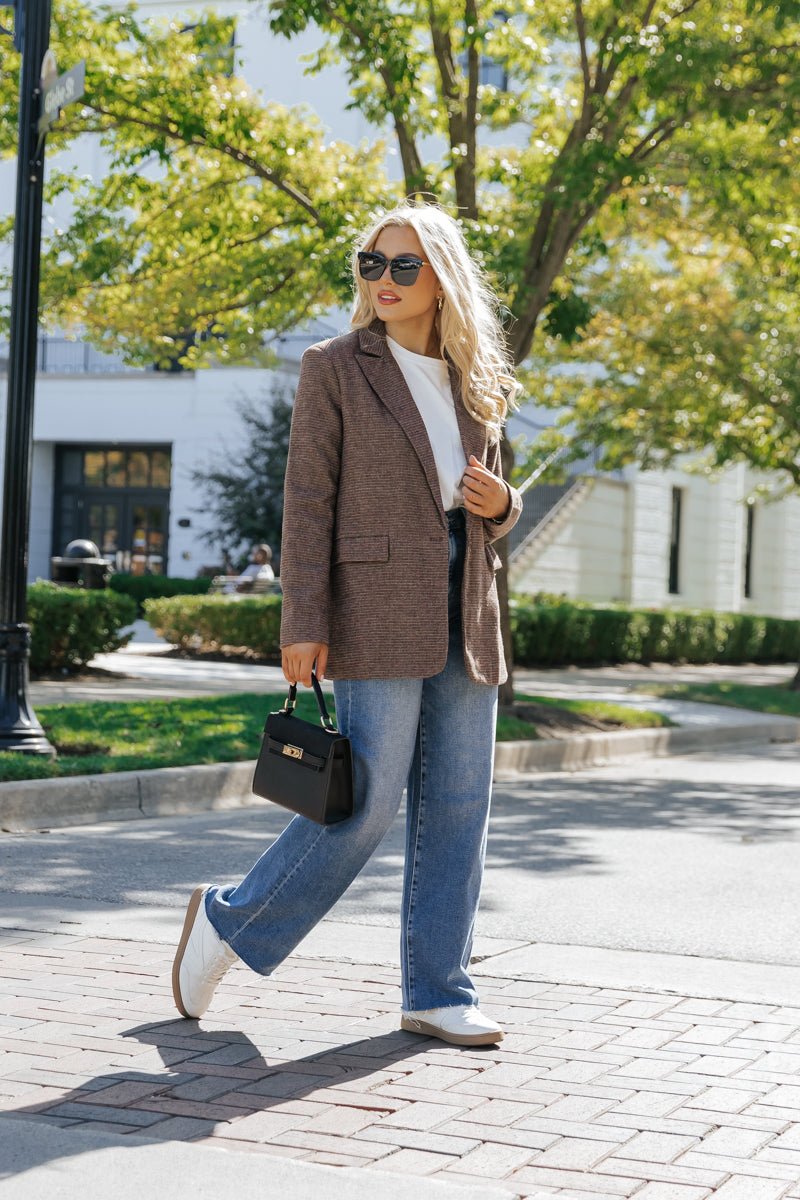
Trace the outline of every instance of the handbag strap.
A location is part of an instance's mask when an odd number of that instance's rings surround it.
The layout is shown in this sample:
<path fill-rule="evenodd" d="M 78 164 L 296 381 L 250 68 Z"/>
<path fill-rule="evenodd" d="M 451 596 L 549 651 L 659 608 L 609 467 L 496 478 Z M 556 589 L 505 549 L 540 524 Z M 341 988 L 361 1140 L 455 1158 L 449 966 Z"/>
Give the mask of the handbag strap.
<path fill-rule="evenodd" d="M 312 669 L 311 678 L 320 713 L 320 723 L 331 732 L 339 732 L 328 712 L 323 693 L 315 672 Z M 290 684 L 288 696 L 284 709 L 287 715 L 292 716 L 296 704 L 297 684 Z"/>

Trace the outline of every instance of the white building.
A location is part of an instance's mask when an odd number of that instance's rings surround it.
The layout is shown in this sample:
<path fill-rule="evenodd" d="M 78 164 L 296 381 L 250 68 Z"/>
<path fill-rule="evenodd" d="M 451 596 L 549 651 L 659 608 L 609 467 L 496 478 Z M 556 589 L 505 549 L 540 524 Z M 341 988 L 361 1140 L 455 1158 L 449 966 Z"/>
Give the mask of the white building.
<path fill-rule="evenodd" d="M 528 534 L 522 527 L 538 489 L 531 489 L 518 529 L 522 536 L 510 545 L 509 576 L 511 590 L 527 593 L 548 592 L 595 601 L 616 601 L 644 608 L 679 607 L 764 614 L 792 618 L 800 617 L 800 497 L 767 503 L 746 503 L 760 480 L 742 464 L 728 470 L 717 483 L 677 468 L 661 472 L 643 472 L 631 467 L 613 477 L 587 474 L 553 490 L 553 507 L 544 504 L 527 519 L 534 525 Z"/>
<path fill-rule="evenodd" d="M 306 344 L 347 329 L 347 313 L 342 311 L 285 341 L 280 371 L 228 367 L 176 374 L 130 369 L 80 343 L 43 338 L 36 392 L 29 577 L 50 577 L 50 561 L 73 537 L 90 537 L 120 569 L 190 577 L 220 559 L 204 539 L 203 498 L 191 478 L 192 470 L 234 453 L 243 433 L 234 408 L 239 397 L 264 398 L 276 380 L 296 378 L 300 355 Z M 736 467 L 716 483 L 678 469 L 646 473 L 631 469 L 608 477 L 589 474 L 562 488 L 528 490 L 523 519 L 510 538 L 510 586 L 514 591 L 559 593 L 599 601 L 618 601 L 647 606 L 677 605 L 800 617 L 800 498 L 750 506 L 745 503 L 757 480 L 743 467 Z M 344 71 L 332 67 L 315 77 L 305 77 L 299 57 L 317 46 L 314 30 L 291 42 L 272 35 L 258 6 L 221 2 L 217 10 L 237 17 L 237 70 L 270 99 L 290 105 L 304 100 L 327 121 L 331 136 L 355 141 L 375 135 L 358 111 L 344 109 L 348 96 Z M 100 147 L 88 137 L 62 157 L 97 177 L 103 169 Z M 14 209 L 15 164 L 0 162 L 0 213 Z M 530 405 L 509 421 L 509 433 L 530 435 L 530 418 L 542 419 Z M 176 15 L 171 4 L 143 2 L 142 11 Z M 397 178 L 397 156 L 386 167 Z"/>

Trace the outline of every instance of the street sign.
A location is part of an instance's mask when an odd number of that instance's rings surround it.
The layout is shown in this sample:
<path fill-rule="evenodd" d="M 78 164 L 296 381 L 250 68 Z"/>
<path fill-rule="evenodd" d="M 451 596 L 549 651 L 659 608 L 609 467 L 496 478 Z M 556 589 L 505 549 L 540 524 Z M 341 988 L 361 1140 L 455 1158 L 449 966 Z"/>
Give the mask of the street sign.
<path fill-rule="evenodd" d="M 42 63 L 42 97 L 41 114 L 38 124 L 38 130 L 40 134 L 46 133 L 59 116 L 60 110 L 68 104 L 80 98 L 85 93 L 85 60 L 61 75 L 54 75 L 55 59 L 49 51 Z"/>

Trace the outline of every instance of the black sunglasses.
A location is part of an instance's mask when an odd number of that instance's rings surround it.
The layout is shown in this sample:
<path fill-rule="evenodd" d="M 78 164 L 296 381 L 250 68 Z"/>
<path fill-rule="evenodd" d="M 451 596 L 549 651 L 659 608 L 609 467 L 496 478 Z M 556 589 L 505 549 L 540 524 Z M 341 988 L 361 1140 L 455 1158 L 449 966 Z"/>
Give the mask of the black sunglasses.
<path fill-rule="evenodd" d="M 392 281 L 401 286 L 411 286 L 416 282 L 421 267 L 429 264 L 415 256 L 407 254 L 397 256 L 390 261 L 386 256 L 379 252 L 359 251 L 357 255 L 361 277 L 367 280 L 376 281 L 382 278 L 387 265 L 389 265 Z"/>

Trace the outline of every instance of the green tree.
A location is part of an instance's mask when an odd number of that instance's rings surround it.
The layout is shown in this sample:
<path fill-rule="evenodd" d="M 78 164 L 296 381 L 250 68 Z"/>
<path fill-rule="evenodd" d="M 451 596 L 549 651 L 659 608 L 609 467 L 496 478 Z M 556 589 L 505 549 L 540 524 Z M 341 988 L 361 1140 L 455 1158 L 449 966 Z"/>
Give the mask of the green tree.
<path fill-rule="evenodd" d="M 235 406 L 243 425 L 238 444 L 224 447 L 222 454 L 216 452 L 211 463 L 192 472 L 193 480 L 205 494 L 207 502 L 202 511 L 206 518 L 205 535 L 209 543 L 234 554 L 244 545 L 265 542 L 279 552 L 281 540 L 283 509 L 283 485 L 287 461 L 292 408 L 292 400 L 287 389 L 274 387 L 265 405 L 244 398 Z"/>
<path fill-rule="evenodd" d="M 71 218 L 48 236 L 42 274 L 41 305 L 45 322 L 81 328 L 97 347 L 122 352 L 129 363 L 192 368 L 215 362 L 272 362 L 268 342 L 342 300 L 349 270 L 344 252 L 355 211 L 375 200 L 385 186 L 381 150 L 327 140 L 322 124 L 306 106 L 286 107 L 266 100 L 242 79 L 231 76 L 231 20 L 206 12 L 190 27 L 171 20 L 140 20 L 135 6 L 91 8 L 80 0 L 63 0 L 55 6 L 52 43 L 62 67 L 86 59 L 86 94 L 82 103 L 68 108 L 48 138 L 47 201 L 69 200 Z M 6 45 L 9 68 L 0 78 L 0 154 L 15 155 L 18 58 Z M 100 178 L 77 174 L 53 156 L 85 133 L 97 136 L 107 163 Z M 12 217 L 0 225 L 0 234 L 11 235 Z M 8 309 L 0 312 L 0 327 L 8 322 Z M 0 273 L 0 290 L 10 281 Z"/>
<path fill-rule="evenodd" d="M 685 215 L 671 193 L 676 179 L 687 203 L 707 205 L 723 219 L 725 203 L 713 162 L 696 157 L 699 137 L 763 122 L 775 139 L 790 139 L 797 127 L 799 0 L 728 0 L 722 11 L 712 0 L 513 0 L 501 10 L 483 0 L 271 0 L 265 8 L 273 30 L 290 38 L 315 23 L 324 39 L 308 70 L 341 62 L 356 106 L 379 131 L 393 133 L 403 173 L 398 185 L 381 177 L 382 143 L 357 148 L 329 143 L 308 112 L 267 104 L 243 82 L 197 65 L 228 41 L 218 19 L 207 15 L 192 33 L 141 25 L 133 8 L 95 13 L 73 0 L 64 0 L 56 36 L 65 64 L 84 55 L 88 63 L 86 106 L 70 115 L 55 144 L 93 129 L 110 154 L 110 170 L 98 185 L 54 176 L 51 191 L 72 190 L 75 218 L 50 244 L 44 302 L 54 318 L 81 322 L 98 342 L 112 342 L 137 361 L 152 357 L 188 364 L 259 357 L 267 330 L 279 330 L 349 295 L 345 250 L 365 211 L 407 193 L 431 193 L 457 213 L 474 254 L 483 261 L 507 307 L 509 344 L 517 365 L 527 361 L 538 335 L 556 335 L 567 345 L 592 316 L 585 296 L 632 210 L 664 211 L 678 230 Z M 2 106 L 10 116 L 14 92 L 3 82 Z M 513 451 L 506 441 L 502 456 L 507 477 L 513 468 Z M 506 595 L 502 594 L 506 647 L 510 658 Z M 509 678 L 500 701 L 511 702 L 514 682 Z M 155 181 L 143 168 L 158 164 Z"/>
<path fill-rule="evenodd" d="M 757 490 L 767 501 L 800 491 L 800 366 L 796 352 L 800 337 L 800 182 L 794 169 L 800 137 L 773 138 L 768 125 L 756 123 L 718 132 L 713 144 L 698 145 L 691 161 L 706 158 L 716 160 L 718 193 L 709 204 L 685 208 L 681 228 L 665 222 L 633 231 L 637 246 L 648 245 L 650 252 L 626 259 L 631 244 L 621 239 L 588 284 L 586 299 L 593 313 L 579 341 L 571 348 L 572 372 L 552 371 L 562 352 L 555 336 L 541 338 L 528 364 L 529 385 L 536 388 L 542 402 L 559 410 L 559 417 L 537 447 L 537 456 L 561 449 L 561 462 L 581 457 L 589 446 L 602 446 L 601 467 L 612 469 L 631 463 L 658 469 L 680 460 L 712 477 L 737 461 L 764 473 Z M 800 670 L 793 686 L 800 689 Z"/>

